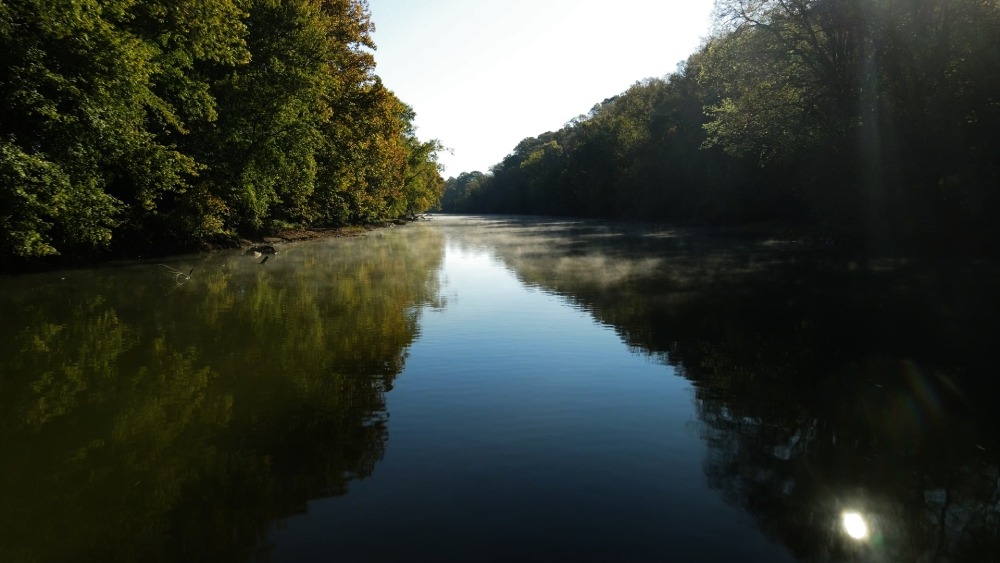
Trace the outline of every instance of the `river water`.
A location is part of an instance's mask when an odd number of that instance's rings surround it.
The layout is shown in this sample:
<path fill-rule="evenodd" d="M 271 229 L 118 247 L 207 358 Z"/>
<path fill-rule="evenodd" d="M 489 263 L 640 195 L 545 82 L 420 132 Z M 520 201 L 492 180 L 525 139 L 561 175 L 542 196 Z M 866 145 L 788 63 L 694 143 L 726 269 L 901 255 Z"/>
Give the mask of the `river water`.
<path fill-rule="evenodd" d="M 997 560 L 1000 547 L 1000 441 L 995 361 L 1000 273 L 993 262 L 818 257 L 798 242 L 631 224 L 514 217 L 433 216 L 430 220 L 350 238 L 286 244 L 265 261 L 233 251 L 0 279 L 0 561 L 592 561 Z"/>

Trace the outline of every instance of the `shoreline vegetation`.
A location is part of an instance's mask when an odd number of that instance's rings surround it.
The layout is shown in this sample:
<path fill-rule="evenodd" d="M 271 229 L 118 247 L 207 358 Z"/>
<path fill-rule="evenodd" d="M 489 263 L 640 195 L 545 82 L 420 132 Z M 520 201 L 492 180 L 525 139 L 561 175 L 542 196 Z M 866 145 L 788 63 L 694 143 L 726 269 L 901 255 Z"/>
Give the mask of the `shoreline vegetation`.
<path fill-rule="evenodd" d="M 87 267 L 122 261 L 162 258 L 193 252 L 221 252 L 229 250 L 240 250 L 251 253 L 255 248 L 274 247 L 279 253 L 282 245 L 299 242 L 364 236 L 371 232 L 403 225 L 413 222 L 428 220 L 423 214 L 381 223 L 347 225 L 336 227 L 299 227 L 289 226 L 249 236 L 240 236 L 213 242 L 205 242 L 197 247 L 179 250 L 175 248 L 149 249 L 144 253 L 130 254 L 106 255 L 95 261 L 73 256 L 60 256 L 41 258 L 31 261 L 24 261 L 5 266 L 0 272 L 0 276 L 13 275 Z"/>
<path fill-rule="evenodd" d="M 59 265 L 87 264 L 129 256 L 176 253 L 234 244 L 241 237 L 261 237 L 290 229 L 346 231 L 355 225 L 378 225 L 412 217 L 437 205 L 444 187 L 436 155 L 443 148 L 437 140 L 419 140 L 413 124 L 415 112 L 383 84 L 376 71 L 370 14 L 366 0 L 28 0 L 0 4 L 0 201 L 0 272 Z"/>
<path fill-rule="evenodd" d="M 1000 124 L 1000 22 L 1000 2 L 972 0 L 890 0 L 882 3 L 857 0 L 717 0 L 712 31 L 702 46 L 667 77 L 642 80 L 557 129 L 522 140 L 507 157 L 486 171 L 470 171 L 447 179 L 441 208 L 448 212 L 530 214 L 665 221 L 682 225 L 783 225 L 842 253 L 996 256 L 1000 242 L 1000 146 L 995 137 Z"/>
<path fill-rule="evenodd" d="M 282 244 L 305 241 L 363 236 L 370 232 L 407 224 L 413 222 L 428 220 L 425 215 L 418 215 L 410 217 L 403 218 L 388 222 L 376 224 L 353 225 L 338 227 L 289 227 L 275 230 L 266 235 L 246 238 L 241 237 L 234 241 L 237 245 L 220 245 L 207 248 L 209 250 L 221 250 L 235 248 L 251 247 L 257 245 Z"/>
<path fill-rule="evenodd" d="M 818 250 L 864 255 L 995 256 L 1000 248 L 1000 98 L 1000 1 L 893 0 L 875 3 L 858 0 L 717 0 L 713 28 L 701 47 L 666 77 L 641 80 L 558 129 L 525 139 L 487 172 L 468 171 L 444 180 L 437 158 L 442 143 L 417 139 L 413 110 L 382 84 L 376 70 L 371 17 L 366 0 L 102 0 L 85 9 L 70 0 L 28 0 L 0 4 L 0 251 L 0 273 L 190 251 L 292 233 L 348 233 L 356 226 L 389 224 L 425 213 L 516 214 L 634 221 L 750 232 L 769 230 L 807 241 Z"/>

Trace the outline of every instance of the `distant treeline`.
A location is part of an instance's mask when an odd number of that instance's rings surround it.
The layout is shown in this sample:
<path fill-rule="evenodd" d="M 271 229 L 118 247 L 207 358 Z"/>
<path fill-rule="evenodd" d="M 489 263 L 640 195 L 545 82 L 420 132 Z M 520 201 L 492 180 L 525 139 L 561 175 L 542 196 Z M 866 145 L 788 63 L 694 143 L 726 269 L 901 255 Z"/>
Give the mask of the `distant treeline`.
<path fill-rule="evenodd" d="M 488 173 L 470 172 L 447 180 L 442 210 L 456 212 L 503 212 L 665 220 L 717 224 L 777 221 L 811 227 L 835 240 L 926 248 L 962 241 L 965 248 L 984 249 L 998 240 L 1000 199 L 1000 4 L 997 0 L 719 0 L 712 37 L 670 77 L 642 81 L 557 130 L 526 139 Z"/>
<path fill-rule="evenodd" d="M 0 258 L 23 262 L 47 256 L 89 256 L 108 252 L 187 248 L 287 226 L 333 226 L 399 219 L 437 205 L 444 186 L 437 167 L 438 142 L 421 142 L 414 134 L 412 110 L 384 87 L 376 74 L 369 12 L 365 0 L 0 0 Z"/>

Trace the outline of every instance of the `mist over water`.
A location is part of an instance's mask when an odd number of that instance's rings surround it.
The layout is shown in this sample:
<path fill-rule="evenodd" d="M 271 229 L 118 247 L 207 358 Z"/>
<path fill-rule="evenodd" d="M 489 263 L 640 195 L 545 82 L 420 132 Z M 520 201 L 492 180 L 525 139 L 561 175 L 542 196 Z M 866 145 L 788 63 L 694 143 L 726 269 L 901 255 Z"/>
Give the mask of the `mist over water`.
<path fill-rule="evenodd" d="M 818 256 L 797 243 L 633 224 L 532 218 L 435 216 L 430 220 L 359 237 L 285 245 L 264 264 L 235 252 L 179 257 L 163 265 L 140 263 L 0 279 L 0 446 L 6 454 L 0 464 L 0 559 L 6 561 L 397 560 L 564 560 L 987 560 L 999 553 L 1000 463 L 993 369 L 998 268 L 990 263 L 927 264 L 911 260 Z"/>

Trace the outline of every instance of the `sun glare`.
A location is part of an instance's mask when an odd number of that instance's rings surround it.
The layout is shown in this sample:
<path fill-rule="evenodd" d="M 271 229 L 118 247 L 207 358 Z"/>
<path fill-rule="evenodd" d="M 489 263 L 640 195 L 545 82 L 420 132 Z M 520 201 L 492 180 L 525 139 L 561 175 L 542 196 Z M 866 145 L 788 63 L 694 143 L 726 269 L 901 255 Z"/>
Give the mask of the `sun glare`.
<path fill-rule="evenodd" d="M 844 511 L 841 516 L 842 526 L 847 535 L 856 540 L 863 540 L 868 538 L 870 531 L 867 523 L 864 518 L 860 513 L 852 511 Z"/>

